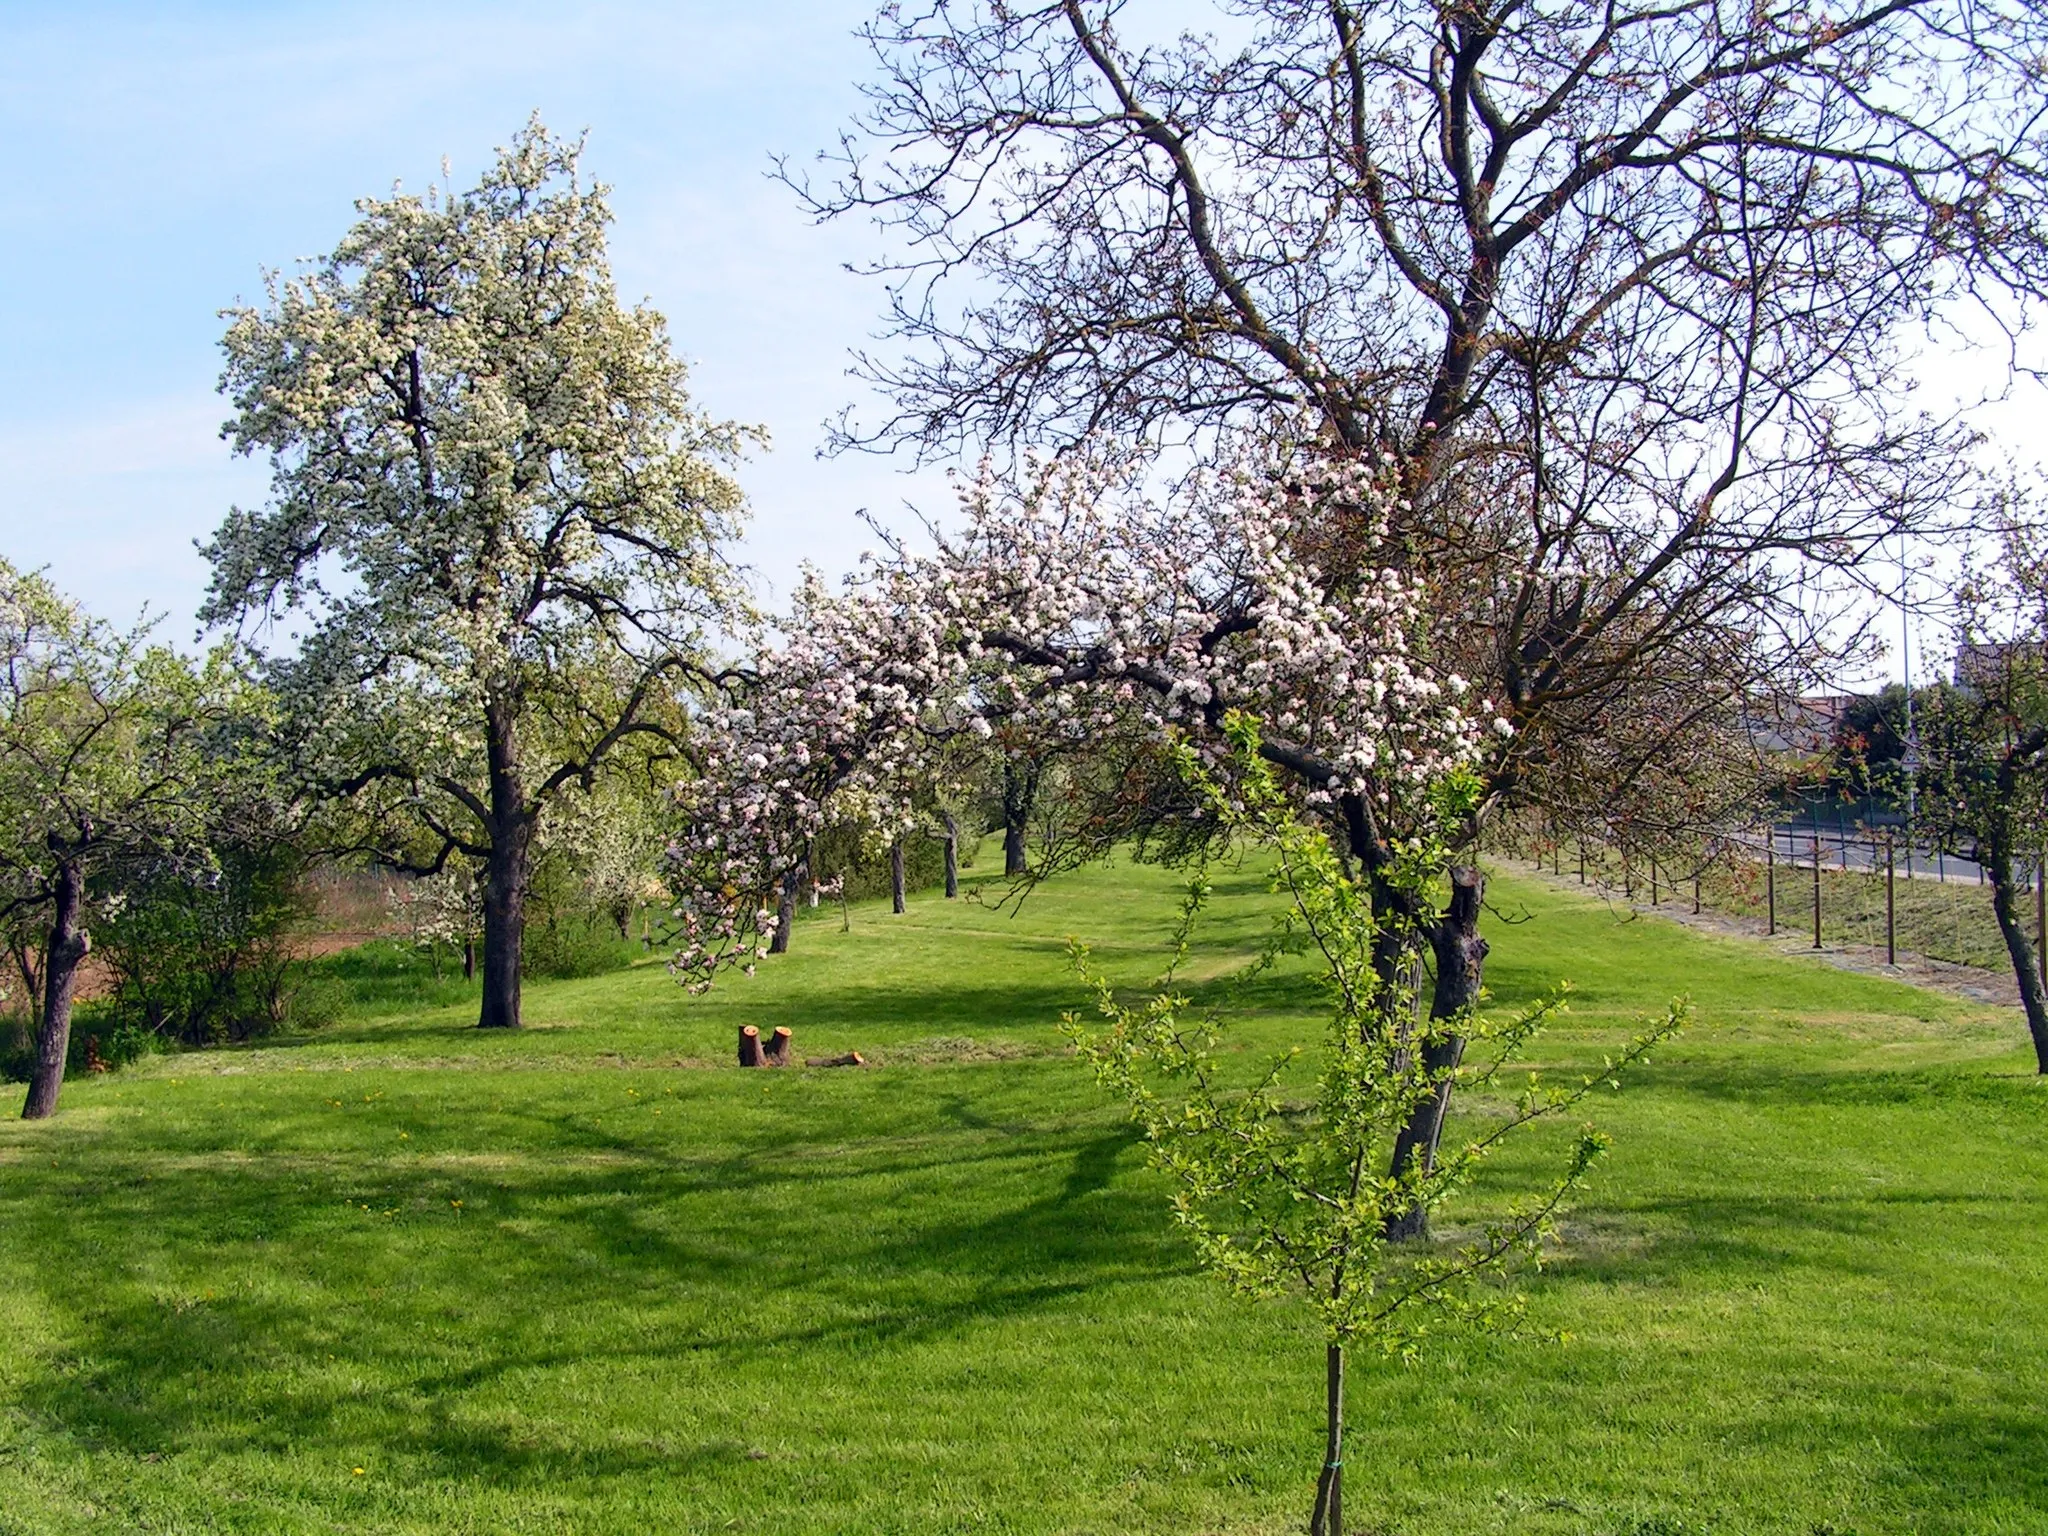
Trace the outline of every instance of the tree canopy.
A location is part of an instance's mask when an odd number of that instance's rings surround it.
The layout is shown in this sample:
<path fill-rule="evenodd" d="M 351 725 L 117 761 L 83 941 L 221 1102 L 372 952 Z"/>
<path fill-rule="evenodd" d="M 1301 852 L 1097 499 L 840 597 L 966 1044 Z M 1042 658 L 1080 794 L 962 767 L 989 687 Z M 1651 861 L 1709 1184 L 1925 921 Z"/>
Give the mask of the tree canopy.
<path fill-rule="evenodd" d="M 679 693 L 703 667 L 708 641 L 745 606 L 725 551 L 744 505 L 731 468 L 755 433 L 696 411 L 658 313 L 619 303 L 606 259 L 606 189 L 582 180 L 579 144 L 557 140 L 533 120 L 473 189 L 369 199 L 333 253 L 270 285 L 267 304 L 229 312 L 222 385 L 236 411 L 224 430 L 238 452 L 270 457 L 274 495 L 261 511 L 234 510 L 205 550 L 215 569 L 203 619 L 219 623 L 293 614 L 305 627 L 299 650 L 274 668 L 302 774 L 364 810 L 364 841 L 392 864 L 429 871 L 462 854 L 487 867 L 483 1023 L 516 1025 L 524 888 L 536 821 L 565 785 L 590 783 L 624 742 L 675 736 Z"/>

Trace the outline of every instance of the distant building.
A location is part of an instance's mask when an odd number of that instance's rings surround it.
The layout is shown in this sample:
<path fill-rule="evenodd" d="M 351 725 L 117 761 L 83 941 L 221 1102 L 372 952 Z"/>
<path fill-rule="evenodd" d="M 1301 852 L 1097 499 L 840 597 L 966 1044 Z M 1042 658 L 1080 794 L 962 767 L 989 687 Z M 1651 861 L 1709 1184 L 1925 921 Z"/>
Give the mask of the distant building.
<path fill-rule="evenodd" d="M 1777 755 L 1813 756 L 1831 750 L 1848 711 L 1859 697 L 1851 694 L 1817 694 L 1794 699 L 1761 701 L 1745 712 L 1744 723 L 1751 740 L 1759 752 Z"/>
<path fill-rule="evenodd" d="M 1999 683 L 2013 671 L 2024 671 L 2040 676 L 2048 653 L 2040 641 L 1969 642 L 1957 646 L 1953 666 L 1953 683 L 1959 689 L 1970 691 Z"/>

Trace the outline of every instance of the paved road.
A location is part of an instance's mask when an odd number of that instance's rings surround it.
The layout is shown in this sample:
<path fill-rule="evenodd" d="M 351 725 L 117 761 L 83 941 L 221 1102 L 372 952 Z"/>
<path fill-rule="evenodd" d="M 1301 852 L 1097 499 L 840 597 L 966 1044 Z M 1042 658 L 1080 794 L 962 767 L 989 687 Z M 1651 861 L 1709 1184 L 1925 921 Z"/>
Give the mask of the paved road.
<path fill-rule="evenodd" d="M 1817 849 L 1822 868 L 1882 870 L 1887 860 L 1887 844 L 1881 836 L 1837 824 L 1796 822 L 1772 827 L 1770 842 L 1777 862 L 1810 869 Z M 1901 837 L 1892 848 L 1897 877 L 1980 884 L 1984 881 L 1983 871 L 1974 862 L 1928 848 L 1910 848 Z M 1763 856 L 1765 845 L 1763 833 L 1754 836 L 1755 854 Z"/>

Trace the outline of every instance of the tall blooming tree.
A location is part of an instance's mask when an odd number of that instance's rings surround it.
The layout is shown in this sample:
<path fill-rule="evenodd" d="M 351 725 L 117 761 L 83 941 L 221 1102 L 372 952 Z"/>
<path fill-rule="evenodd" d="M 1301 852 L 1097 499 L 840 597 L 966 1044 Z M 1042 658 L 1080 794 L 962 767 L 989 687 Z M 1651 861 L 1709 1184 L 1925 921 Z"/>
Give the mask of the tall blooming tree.
<path fill-rule="evenodd" d="M 536 830 L 549 805 L 573 783 L 588 787 L 628 740 L 675 731 L 678 693 L 700 669 L 706 632 L 733 622 L 742 598 L 721 550 L 741 517 L 742 495 L 729 472 L 752 433 L 695 411 L 659 314 L 619 303 L 606 260 L 606 190 L 581 178 L 580 145 L 555 139 L 533 120 L 471 191 L 367 200 L 337 249 L 290 280 L 272 280 L 265 305 L 230 312 L 223 386 L 236 410 L 225 431 L 239 452 L 269 456 L 274 494 L 263 511 L 233 511 L 206 551 L 215 568 L 205 621 L 293 615 L 306 631 L 299 653 L 276 668 L 302 769 L 316 785 L 363 808 L 376 852 L 396 866 L 436 871 L 460 855 L 485 868 L 482 1026 L 517 1026 L 525 893 Z"/>

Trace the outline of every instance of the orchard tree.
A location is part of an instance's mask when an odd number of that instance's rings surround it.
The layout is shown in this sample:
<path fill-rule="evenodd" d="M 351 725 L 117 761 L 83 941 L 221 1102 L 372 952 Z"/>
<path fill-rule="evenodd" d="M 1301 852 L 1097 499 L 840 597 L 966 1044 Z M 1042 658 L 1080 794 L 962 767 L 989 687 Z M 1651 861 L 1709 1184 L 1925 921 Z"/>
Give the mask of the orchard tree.
<path fill-rule="evenodd" d="M 2048 549 L 2039 517 L 2018 501 L 2010 502 L 1990 559 L 1975 566 L 1956 587 L 1956 671 L 1952 682 L 1914 689 L 1910 740 L 1917 745 L 1918 762 L 1909 780 L 1906 760 L 1887 749 L 1908 740 L 1904 689 L 1881 694 L 1861 750 L 1848 758 L 1866 783 L 1914 815 L 1910 835 L 1978 864 L 1991 888 L 1992 908 L 2015 979 L 2040 1073 L 2048 1075 L 2048 988 L 2026 910 L 2029 875 L 2048 876 Z"/>
<path fill-rule="evenodd" d="M 1260 1062 L 1248 1080 L 1227 1008 L 1196 1009 L 1175 982 L 1211 893 L 1205 867 L 1191 878 L 1164 989 L 1137 1007 L 1122 1001 L 1079 944 L 1074 947 L 1103 1024 L 1091 1027 L 1069 1013 L 1066 1030 L 1103 1085 L 1124 1101 L 1147 1140 L 1153 1163 L 1174 1182 L 1173 1213 L 1208 1265 L 1236 1289 L 1255 1296 L 1295 1292 L 1316 1309 L 1325 1335 L 1325 1448 L 1309 1528 L 1313 1536 L 1342 1536 L 1348 1367 L 1360 1346 L 1384 1357 L 1414 1356 L 1431 1336 L 1447 1330 L 1510 1332 L 1520 1323 L 1521 1297 L 1494 1284 L 1520 1259 L 1537 1256 L 1557 1214 L 1606 1143 L 1592 1128 L 1582 1129 L 1557 1176 L 1487 1223 L 1474 1241 L 1426 1249 L 1392 1240 L 1411 1211 L 1437 1209 L 1469 1183 L 1478 1165 L 1533 1121 L 1567 1113 L 1683 1025 L 1683 1002 L 1590 1077 L 1551 1087 L 1531 1072 L 1506 1112 L 1487 1115 L 1439 1158 L 1394 1168 L 1394 1151 L 1420 1106 L 1435 1102 L 1449 1082 L 1498 1087 L 1543 1022 L 1564 1008 L 1562 989 L 1509 1019 L 1489 1019 L 1473 1008 L 1418 1024 L 1414 997 L 1379 984 L 1377 952 L 1409 945 L 1396 929 L 1410 918 L 1375 902 L 1319 825 L 1305 824 L 1275 765 L 1261 758 L 1256 724 L 1233 713 L 1222 724 L 1236 751 L 1228 781 L 1220 781 L 1184 746 L 1177 755 L 1182 774 L 1237 845 L 1269 852 L 1271 890 L 1285 902 L 1277 930 L 1239 982 L 1261 975 L 1284 955 L 1305 955 L 1330 1009 L 1322 1038 Z M 1447 874 L 1444 833 L 1478 783 L 1455 767 L 1409 799 L 1411 828 L 1397 866 L 1380 869 L 1380 882 L 1425 887 Z M 1450 1059 L 1439 1047 L 1454 1034 L 1473 1046 Z M 1478 900 L 1476 888 L 1460 881 L 1455 900 Z"/>
<path fill-rule="evenodd" d="M 1095 985 L 1104 1028 L 1072 1030 L 1103 1082 L 1127 1101 L 1177 1189 L 1175 1209 L 1212 1265 L 1245 1290 L 1306 1289 L 1326 1332 L 1326 1451 L 1312 1528 L 1341 1532 L 1346 1353 L 1360 1342 L 1401 1352 L 1442 1322 L 1499 1323 L 1504 1315 L 1472 1286 L 1536 1244 L 1599 1146 L 1583 1138 L 1554 1182 L 1457 1252 L 1400 1243 L 1518 1126 L 1575 1105 L 1607 1075 L 1554 1092 L 1532 1085 L 1501 1122 L 1436 1154 L 1453 1085 L 1493 1080 L 1551 1007 L 1495 1027 L 1479 1016 L 1481 950 L 1435 942 L 1435 888 L 1447 875 L 1454 907 L 1468 920 L 1484 894 L 1477 870 L 1451 864 L 1451 838 L 1484 788 L 1472 767 L 1509 725 L 1420 651 L 1422 592 L 1383 562 L 1335 589 L 1295 535 L 1339 511 L 1383 542 L 1398 498 L 1369 467 L 1305 450 L 1277 463 L 1252 457 L 1156 503 L 1133 467 L 1078 454 L 1040 465 L 1014 490 L 989 475 L 964 489 L 960 524 L 924 556 L 897 550 L 833 593 L 813 579 L 729 707 L 705 719 L 703 773 L 687 786 L 675 881 L 686 938 L 674 965 L 693 988 L 768 952 L 778 882 L 833 819 L 858 817 L 898 835 L 962 738 L 1149 747 L 1194 794 L 1187 815 L 1220 838 L 1270 847 L 1294 915 L 1271 953 L 1310 952 L 1335 1004 L 1321 1050 L 1303 1064 L 1291 1052 L 1245 1090 L 1242 1052 L 1220 1052 L 1221 1026 L 1169 992 L 1136 1009 Z M 1434 946 L 1437 969 L 1424 1019 L 1418 951 Z M 1633 1061 L 1678 1023 L 1678 1010 L 1625 1053 Z M 1427 1157 L 1410 1141 L 1419 1122 L 1430 1129 Z M 1188 923 L 1206 897 L 1198 876 Z"/>
<path fill-rule="evenodd" d="M 1986 645 L 1968 686 L 1915 691 L 1920 758 L 1916 779 L 1914 835 L 1947 852 L 1978 863 L 1990 885 L 1994 916 L 2011 965 L 2040 1073 L 2048 1074 L 2048 1002 L 2026 908 L 2029 869 L 2048 851 L 2048 670 L 2042 666 L 2042 634 L 2036 628 L 2027 636 Z M 1897 802 L 1903 802 L 1904 773 L 1895 769 L 1880 778 Z"/>
<path fill-rule="evenodd" d="M 685 935 L 675 966 L 694 987 L 706 985 L 719 966 L 765 955 L 779 883 L 834 821 L 857 821 L 893 838 L 915 828 L 920 800 L 959 758 L 955 743 L 1005 732 L 1046 752 L 1125 739 L 1164 745 L 1185 735 L 1210 762 L 1228 763 L 1225 716 L 1239 710 L 1260 727 L 1259 756 L 1285 773 L 1305 811 L 1328 820 L 1366 870 L 1394 869 L 1415 823 L 1415 789 L 1511 727 L 1458 676 L 1435 668 L 1415 645 L 1424 622 L 1420 590 L 1384 564 L 1335 589 L 1294 536 L 1343 507 L 1359 527 L 1384 538 L 1393 499 L 1377 468 L 1306 451 L 1276 464 L 1257 456 L 1188 482 L 1164 502 L 1148 496 L 1142 466 L 1082 453 L 1042 463 L 1014 489 L 989 472 L 962 489 L 961 525 L 926 555 L 897 550 L 834 591 L 813 576 L 800 587 L 780 645 L 765 646 L 727 705 L 702 719 L 700 776 L 680 788 L 683 816 L 673 869 Z M 1389 882 L 1377 897 L 1385 911 L 1415 918 L 1413 891 Z"/>
<path fill-rule="evenodd" d="M 878 423 L 845 423 L 844 443 L 929 453 L 1073 442 L 1097 431 L 1207 457 L 1232 433 L 1307 417 L 1332 452 L 1392 461 L 1392 538 L 1383 545 L 1343 502 L 1294 540 L 1336 589 L 1368 580 L 1383 559 L 1428 593 L 1430 654 L 1492 696 L 1515 729 L 1491 744 L 1462 847 L 1505 805 L 1537 806 L 1562 825 L 1713 816 L 1746 794 L 1740 718 L 1758 696 L 1795 694 L 1855 642 L 1864 565 L 1888 537 L 1944 532 L 1976 506 L 1969 429 L 1915 408 L 1910 349 L 1970 316 L 1993 336 L 2023 328 L 2048 279 L 2043 148 L 2048 13 L 2032 0 L 1864 0 L 1820 10 L 1802 0 L 1506 0 L 1219 4 L 1230 39 L 1141 37 L 1135 11 L 1115 0 L 929 4 L 889 5 L 866 31 L 878 63 L 866 110 L 816 186 L 792 175 L 821 216 L 872 215 L 899 239 L 886 275 L 896 347 L 860 360 L 896 409 Z M 1445 905 L 1417 934 L 1429 948 L 1483 956 L 1475 906 Z"/>
<path fill-rule="evenodd" d="M 165 647 L 150 645 L 147 622 L 125 633 L 85 614 L 41 577 L 0 561 L 0 913 L 13 921 L 38 920 L 41 932 L 35 1059 L 23 1118 L 48 1118 L 57 1108 L 69 1050 L 72 1008 L 95 914 L 119 902 L 131 883 L 175 869 L 187 879 L 205 879 L 211 865 L 206 835 L 221 805 L 231 803 L 258 766 L 235 751 L 231 721 L 255 702 L 231 655 L 221 650 L 196 666 Z"/>
<path fill-rule="evenodd" d="M 588 790 L 626 742 L 677 732 L 680 695 L 702 671 L 706 633 L 738 620 L 743 598 L 723 552 L 743 509 L 730 469 L 754 433 L 695 412 L 659 314 L 619 303 L 606 260 L 606 190 L 580 177 L 580 145 L 556 140 L 533 120 L 472 190 L 361 201 L 358 221 L 332 253 L 289 280 L 272 279 L 264 307 L 230 311 L 223 385 L 237 412 L 224 429 L 238 452 L 270 457 L 274 497 L 263 511 L 235 510 L 205 550 L 215 569 L 204 620 L 292 617 L 305 631 L 298 654 L 275 667 L 302 773 L 325 794 L 352 799 L 363 812 L 367 843 L 391 865 L 425 873 L 467 857 L 485 868 L 482 1026 L 518 1025 L 524 905 L 536 830 L 548 807 L 573 784 Z"/>

